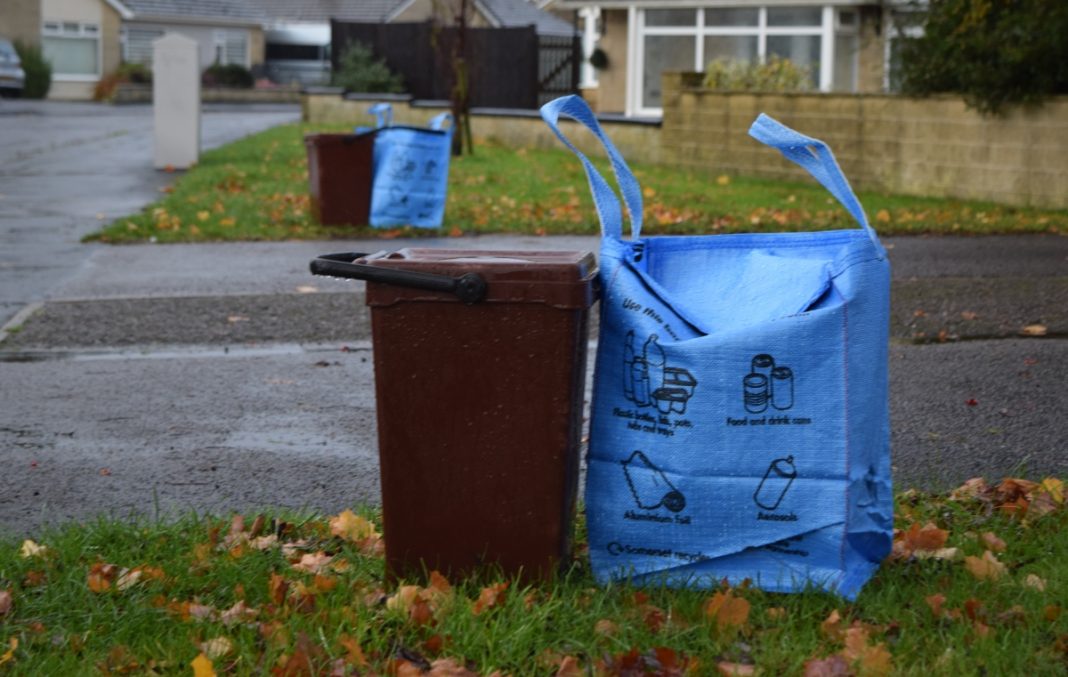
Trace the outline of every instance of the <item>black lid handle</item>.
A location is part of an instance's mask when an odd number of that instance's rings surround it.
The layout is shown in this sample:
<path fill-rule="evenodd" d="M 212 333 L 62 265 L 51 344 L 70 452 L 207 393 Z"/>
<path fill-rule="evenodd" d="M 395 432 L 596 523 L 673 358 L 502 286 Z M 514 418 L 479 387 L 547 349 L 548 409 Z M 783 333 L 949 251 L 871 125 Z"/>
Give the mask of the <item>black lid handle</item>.
<path fill-rule="evenodd" d="M 311 261 L 310 268 L 312 274 L 317 275 L 356 279 L 374 282 L 455 294 L 462 302 L 469 305 L 482 301 L 486 297 L 487 286 L 483 276 L 472 272 L 457 277 L 352 263 L 355 260 L 368 255 L 364 253 L 347 252 L 343 253 L 322 255 Z"/>

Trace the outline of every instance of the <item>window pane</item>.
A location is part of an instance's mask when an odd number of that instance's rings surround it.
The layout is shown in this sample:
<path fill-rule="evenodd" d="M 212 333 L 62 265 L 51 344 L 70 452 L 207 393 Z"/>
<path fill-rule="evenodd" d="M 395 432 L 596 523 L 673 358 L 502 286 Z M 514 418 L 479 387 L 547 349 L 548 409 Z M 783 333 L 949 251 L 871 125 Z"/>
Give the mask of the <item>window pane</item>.
<path fill-rule="evenodd" d="M 689 9 L 658 9 L 654 10 L 646 10 L 645 15 L 645 26 L 686 26 L 691 27 L 696 25 L 696 14 L 695 10 Z"/>
<path fill-rule="evenodd" d="M 99 74 L 97 59 L 97 40 L 92 38 L 66 38 L 44 37 L 42 41 L 42 50 L 46 59 L 51 62 L 55 75 L 95 75 Z"/>
<path fill-rule="evenodd" d="M 246 41 L 244 36 L 230 36 L 227 40 L 225 46 L 225 63 L 230 64 L 246 65 Z"/>
<path fill-rule="evenodd" d="M 141 29 L 127 29 L 126 50 L 124 54 L 124 61 L 148 65 L 152 65 L 153 49 L 153 42 L 164 34 L 163 30 Z"/>
<path fill-rule="evenodd" d="M 822 22 L 822 9 L 818 7 L 768 7 L 767 12 L 767 21 L 769 26 L 820 26 Z"/>
<path fill-rule="evenodd" d="M 704 59 L 707 64 L 718 59 L 747 62 L 753 62 L 757 61 L 758 45 L 757 36 L 706 36 L 704 40 Z"/>
<path fill-rule="evenodd" d="M 661 73 L 667 71 L 692 71 L 694 67 L 696 41 L 694 37 L 684 36 L 646 36 L 644 42 L 644 64 L 642 102 L 643 107 L 660 107 L 662 103 L 661 80 Z"/>
<path fill-rule="evenodd" d="M 705 10 L 705 26 L 757 26 L 759 21 L 759 10 L 755 8 L 711 8 Z"/>
<path fill-rule="evenodd" d="M 836 35 L 835 40 L 835 57 L 833 80 L 833 90 L 840 92 L 856 92 L 857 36 L 853 35 Z"/>
<path fill-rule="evenodd" d="M 768 36 L 766 45 L 768 57 L 773 55 L 790 61 L 798 66 L 808 68 L 810 72 L 810 79 L 813 87 L 818 87 L 819 79 L 820 47 L 820 36 Z"/>

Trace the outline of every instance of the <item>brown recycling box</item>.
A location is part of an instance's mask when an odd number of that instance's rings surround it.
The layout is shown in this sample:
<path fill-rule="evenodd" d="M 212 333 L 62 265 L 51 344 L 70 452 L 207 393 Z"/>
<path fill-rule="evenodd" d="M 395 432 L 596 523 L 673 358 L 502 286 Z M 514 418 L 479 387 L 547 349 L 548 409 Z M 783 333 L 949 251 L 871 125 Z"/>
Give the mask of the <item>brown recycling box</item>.
<path fill-rule="evenodd" d="M 318 221 L 325 225 L 363 225 L 368 224 L 371 198 L 374 133 L 358 134 L 310 134 L 305 136 L 312 210 Z"/>
<path fill-rule="evenodd" d="M 507 576 L 521 572 L 527 579 L 551 577 L 569 557 L 578 475 L 588 332 L 588 313 L 595 296 L 596 263 L 591 253 L 408 249 L 359 259 L 378 274 L 413 273 L 459 282 L 455 291 L 431 291 L 369 280 L 366 301 L 371 308 L 387 571 L 395 578 L 437 570 L 453 575 L 475 572 L 483 565 L 499 566 Z M 476 288 L 464 303 L 460 299 L 470 282 Z"/>

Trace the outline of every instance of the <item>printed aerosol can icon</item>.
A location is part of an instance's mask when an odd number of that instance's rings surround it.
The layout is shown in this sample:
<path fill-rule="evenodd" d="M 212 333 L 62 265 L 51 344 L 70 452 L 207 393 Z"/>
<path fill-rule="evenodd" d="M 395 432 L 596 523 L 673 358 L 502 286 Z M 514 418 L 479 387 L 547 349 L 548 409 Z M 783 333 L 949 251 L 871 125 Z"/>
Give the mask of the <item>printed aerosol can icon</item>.
<path fill-rule="evenodd" d="M 767 510 L 776 510 L 790 487 L 797 476 L 792 455 L 785 458 L 776 459 L 771 463 L 753 496 L 755 502 L 758 506 Z"/>
<path fill-rule="evenodd" d="M 636 449 L 627 460 L 622 462 L 625 477 L 632 494 L 639 508 L 646 510 L 653 510 L 662 506 L 673 512 L 679 512 L 685 508 L 686 502 L 684 495 L 675 488 L 660 468 L 654 465 L 642 451 Z"/>

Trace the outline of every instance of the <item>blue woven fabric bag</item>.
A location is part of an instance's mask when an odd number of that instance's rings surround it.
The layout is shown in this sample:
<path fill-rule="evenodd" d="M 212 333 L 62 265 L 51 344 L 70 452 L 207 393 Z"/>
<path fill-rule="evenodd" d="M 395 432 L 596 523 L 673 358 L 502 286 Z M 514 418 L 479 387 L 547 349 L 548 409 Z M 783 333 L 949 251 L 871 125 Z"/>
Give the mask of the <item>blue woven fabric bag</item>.
<path fill-rule="evenodd" d="M 854 216 L 860 228 L 819 232 L 642 237 L 642 194 L 638 182 L 580 97 L 563 97 L 541 108 L 543 119 L 584 164 L 601 224 L 601 319 L 594 385 L 586 493 L 590 559 L 598 581 L 626 578 L 638 583 L 713 585 L 725 578 L 735 585 L 746 579 L 769 591 L 796 591 L 815 586 L 853 599 L 891 549 L 892 523 L 887 364 L 890 272 L 885 251 L 827 146 L 761 114 L 749 133 L 810 172 Z M 570 117 L 590 129 L 605 147 L 631 221 L 631 238 L 622 238 L 623 212 L 615 192 L 582 153 L 560 132 L 559 116 Z"/>
<path fill-rule="evenodd" d="M 443 113 L 432 118 L 428 128 L 392 125 L 392 110 L 390 105 L 380 103 L 371 107 L 368 112 L 377 117 L 377 125 L 374 129 L 358 127 L 357 132 L 373 131 L 375 135 L 373 155 L 373 180 L 369 222 L 374 227 L 409 225 L 424 228 L 439 228 L 442 224 L 446 203 L 448 175 L 453 131 L 451 113 Z"/>

